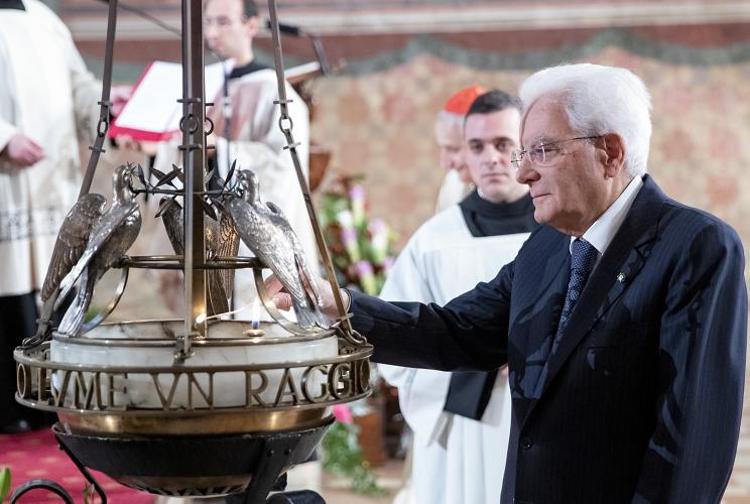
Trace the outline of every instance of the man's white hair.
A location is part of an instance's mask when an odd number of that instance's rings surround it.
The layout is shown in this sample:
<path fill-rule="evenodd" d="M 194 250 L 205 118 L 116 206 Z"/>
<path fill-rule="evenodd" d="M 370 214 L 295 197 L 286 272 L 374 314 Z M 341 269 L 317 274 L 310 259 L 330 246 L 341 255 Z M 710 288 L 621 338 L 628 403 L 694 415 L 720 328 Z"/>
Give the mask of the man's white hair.
<path fill-rule="evenodd" d="M 646 174 L 652 128 L 650 115 L 651 105 L 650 94 L 641 79 L 627 69 L 585 63 L 563 65 L 543 69 L 528 77 L 521 85 L 519 94 L 525 111 L 538 99 L 544 95 L 555 94 L 560 95 L 572 129 L 582 136 L 616 133 L 623 138 L 625 146 L 625 169 L 632 177 Z"/>
<path fill-rule="evenodd" d="M 442 125 L 453 127 L 458 127 L 463 128 L 464 118 L 465 120 L 465 115 L 461 114 L 458 114 L 444 110 L 440 110 L 436 116 L 436 124 L 438 123 Z"/>

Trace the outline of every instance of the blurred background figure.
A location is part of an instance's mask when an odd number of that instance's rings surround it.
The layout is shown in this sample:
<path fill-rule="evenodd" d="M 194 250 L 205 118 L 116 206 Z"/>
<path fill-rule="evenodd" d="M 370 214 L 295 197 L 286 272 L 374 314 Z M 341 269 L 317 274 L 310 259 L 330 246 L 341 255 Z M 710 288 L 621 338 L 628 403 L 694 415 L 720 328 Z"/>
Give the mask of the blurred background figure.
<path fill-rule="evenodd" d="M 37 313 L 36 295 L 43 281 L 59 228 L 67 212 L 76 200 L 81 181 L 78 141 L 92 143 L 98 116 L 97 102 L 101 92 L 100 83 L 88 72 L 67 28 L 53 12 L 38 0 L 0 0 L 0 432 L 10 433 L 30 430 L 45 422 L 36 411 L 21 407 L 15 401 L 15 367 L 11 352 L 21 341 L 35 332 Z"/>
<path fill-rule="evenodd" d="M 279 127 L 280 107 L 273 102 L 278 99 L 278 89 L 274 70 L 256 60 L 253 51 L 253 40 L 258 32 L 260 23 L 257 6 L 253 0 L 207 0 L 203 13 L 205 44 L 212 54 L 224 62 L 226 77 L 224 89 L 211 100 L 215 105 L 207 110 L 207 117 L 213 121 L 214 131 L 208 138 L 207 144 L 217 147 L 207 152 L 209 169 L 217 168 L 220 176 L 226 178 L 231 165 L 236 160 L 238 169 L 250 169 L 258 176 L 261 199 L 274 202 L 281 208 L 298 236 L 310 264 L 317 264 L 316 246 L 290 153 L 284 148 L 286 141 Z M 291 102 L 288 107 L 293 124 L 293 132 L 304 174 L 308 176 L 309 134 L 309 114 L 307 105 L 288 83 L 286 91 Z M 156 144 L 135 142 L 135 146 L 149 154 L 155 154 L 154 167 L 163 172 L 172 171 L 172 165 L 182 166 L 181 152 L 177 148 L 180 140 L 178 135 L 172 141 Z M 234 309 L 249 306 L 255 297 L 255 290 L 248 270 L 237 270 L 238 279 L 234 282 Z M 170 308 L 179 312 L 182 300 L 181 276 L 174 274 L 161 274 L 161 289 Z M 252 255 L 243 243 L 238 254 L 244 256 Z M 134 140 L 126 137 L 122 143 L 132 147 Z"/>
<path fill-rule="evenodd" d="M 462 133 L 463 139 L 454 162 L 465 166 L 464 171 L 477 187 L 459 203 L 450 206 L 430 219 L 416 231 L 394 264 L 381 293 L 382 298 L 391 301 L 417 300 L 442 305 L 481 282 L 491 280 L 504 265 L 513 260 L 521 245 L 536 226 L 533 216 L 534 207 L 526 186 L 518 183 L 510 163 L 510 152 L 519 146 L 520 102 L 501 90 L 493 90 L 479 96 L 468 105 Z M 387 381 L 398 388 L 400 407 L 405 420 L 414 433 L 411 480 L 396 500 L 397 504 L 416 503 L 451 504 L 455 503 L 492 504 L 499 503 L 510 429 L 510 392 L 506 373 L 497 371 L 454 373 L 378 364 L 378 369 Z"/>
<path fill-rule="evenodd" d="M 387 223 L 399 248 L 435 211 L 437 189 L 446 176 L 457 180 L 456 173 L 437 169 L 434 129 L 437 113 L 452 93 L 470 84 L 513 90 L 535 69 L 565 61 L 586 61 L 626 67 L 643 77 L 653 97 L 655 123 L 649 163 L 652 174 L 669 195 L 717 215 L 737 229 L 745 242 L 750 238 L 750 198 L 741 196 L 750 190 L 746 171 L 750 158 L 750 145 L 741 140 L 750 134 L 750 102 L 747 81 L 750 70 L 750 11 L 745 3 L 698 0 L 675 7 L 672 0 L 652 0 L 634 12 L 632 2 L 605 0 L 593 7 L 584 2 L 531 0 L 524 3 L 416 0 L 331 0 L 307 1 L 280 1 L 280 21 L 298 24 L 306 33 L 318 34 L 337 73 L 314 81 L 307 89 L 315 97 L 311 134 L 331 151 L 328 176 L 354 179 L 367 193 L 366 211 Z M 180 61 L 180 40 L 122 8 L 116 46 L 114 82 L 131 85 L 152 60 Z M 45 0 L 68 26 L 90 69 L 101 68 L 107 12 L 106 3 L 90 0 Z M 382 487 L 391 490 L 401 481 L 402 461 L 372 457 L 365 448 L 382 446 L 384 436 L 374 420 L 357 433 L 369 467 L 377 470 Z M 164 309 L 149 282 L 139 290 L 133 276 L 116 315 L 126 319 L 144 315 L 164 317 Z M 733 504 L 744 503 L 750 496 L 750 432 L 743 428 L 737 463 L 724 501 Z M 126 1 L 176 28 L 180 25 L 180 2 Z M 286 35 L 283 39 L 285 62 L 292 67 L 314 58 L 308 39 Z M 253 61 L 270 64 L 272 47 L 270 33 L 262 27 L 252 39 Z M 330 504 L 359 502 L 336 477 L 328 479 L 323 493 Z M 373 396 L 371 417 L 354 415 L 355 422 L 384 415 L 402 420 L 396 413 L 380 413 L 378 398 Z M 365 229 L 357 246 L 365 253 L 375 241 Z M 368 497 L 365 502 L 384 504 L 393 500 L 393 496 Z M 387 444 L 398 445 L 398 429 L 385 433 Z M 314 196 L 322 209 L 328 182 Z M 153 253 L 149 245 L 157 240 L 143 240 L 139 254 Z M 8 462 L 6 445 L 0 445 L 0 466 Z M 41 61 L 31 65 L 37 80 L 42 76 Z M 258 2 L 260 20 L 267 16 L 266 2 Z M 154 232 L 163 233 L 161 222 L 153 221 Z M 26 33 L 21 44 L 35 43 Z M 0 96 L 6 92 L 4 80 L 0 86 Z M 0 33 L 8 26 L 2 18 Z"/>
<path fill-rule="evenodd" d="M 237 161 L 237 168 L 252 170 L 258 178 L 262 200 L 274 202 L 284 212 L 297 235 L 310 264 L 317 265 L 317 254 L 313 235 L 290 153 L 284 148 L 286 141 L 279 127 L 280 107 L 273 102 L 278 99 L 278 86 L 274 70 L 256 61 L 253 51 L 253 40 L 258 31 L 260 22 L 257 6 L 253 0 L 208 0 L 204 5 L 204 33 L 207 46 L 218 56 L 225 59 L 230 69 L 227 78 L 227 106 L 218 106 L 225 101 L 220 95 L 213 100 L 217 105 L 209 109 L 208 116 L 213 120 L 215 131 L 207 143 L 216 145 L 215 155 L 210 154 L 209 165 L 217 166 L 222 178 L 226 177 L 231 162 Z M 289 113 L 293 123 L 293 132 L 304 174 L 308 176 L 309 126 L 309 112 L 303 101 L 287 82 L 286 91 L 290 100 Z M 256 297 L 249 270 L 238 270 L 237 275 L 245 275 L 245 280 L 238 279 L 235 283 L 234 304 L 236 308 L 248 305 Z M 240 255 L 251 255 L 250 251 L 241 244 Z"/>
<path fill-rule="evenodd" d="M 485 92 L 485 89 L 479 86 L 469 86 L 451 95 L 437 115 L 435 126 L 435 138 L 439 148 L 439 160 L 440 166 L 445 172 L 438 194 L 435 211 L 437 213 L 463 200 L 472 190 L 474 186 L 463 159 L 462 151 L 464 142 L 463 135 L 463 124 L 464 118 L 470 106 L 479 95 Z"/>

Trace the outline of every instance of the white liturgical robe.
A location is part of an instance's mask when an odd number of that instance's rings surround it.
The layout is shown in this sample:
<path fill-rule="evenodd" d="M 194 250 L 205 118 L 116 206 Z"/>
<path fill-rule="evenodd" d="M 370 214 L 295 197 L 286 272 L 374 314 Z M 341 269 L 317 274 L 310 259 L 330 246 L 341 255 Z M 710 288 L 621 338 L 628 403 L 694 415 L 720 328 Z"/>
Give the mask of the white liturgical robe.
<path fill-rule="evenodd" d="M 65 216 L 75 202 L 80 188 L 81 176 L 78 141 L 91 143 L 98 113 L 97 101 L 101 92 L 101 84 L 88 72 L 67 28 L 44 4 L 35 0 L 24 0 L 25 10 L 0 9 L 0 152 L 4 149 L 13 136 L 20 133 L 30 138 L 44 149 L 44 158 L 28 168 L 21 168 L 11 163 L 7 156 L 0 156 L 0 271 L 0 296 L 15 296 L 29 293 L 40 288 L 45 276 L 59 228 Z"/>
<path fill-rule="evenodd" d="M 510 427 L 511 400 L 506 373 L 498 372 L 488 405 L 480 421 L 443 411 L 451 376 L 450 372 L 379 365 L 378 369 L 387 381 L 399 389 L 399 401 L 403 416 L 414 433 L 412 480 L 405 501 L 418 504 L 497 503 L 500 498 Z M 459 205 L 454 205 L 435 216 L 418 229 L 398 258 L 381 293 L 382 298 L 391 301 L 409 301 L 434 302 L 443 305 L 458 295 L 473 288 L 478 282 L 491 280 L 507 262 L 511 262 L 530 233 L 509 234 L 497 236 L 475 237 L 469 232 Z"/>
<path fill-rule="evenodd" d="M 261 200 L 275 203 L 284 213 L 298 237 L 311 265 L 317 265 L 317 250 L 311 225 L 290 152 L 284 148 L 286 140 L 279 127 L 280 107 L 274 103 L 279 98 L 275 71 L 258 65 L 236 77 L 230 76 L 228 88 L 231 107 L 230 142 L 226 137 L 224 116 L 221 110 L 222 96 L 215 97 L 213 101 L 216 105 L 210 109 L 208 115 L 214 124 L 216 136 L 216 159 L 221 178 L 226 177 L 231 164 L 236 161 L 236 170 L 249 169 L 256 173 L 259 182 Z M 304 175 L 308 178 L 309 134 L 309 113 L 307 105 L 287 82 L 286 89 L 288 99 L 292 100 L 288 107 L 293 126 L 292 130 Z M 250 303 L 256 297 L 254 284 L 249 270 L 238 270 L 235 283 L 234 308 L 250 307 Z M 155 166 L 163 171 L 170 171 L 172 164 L 182 165 L 175 142 L 160 144 Z M 252 255 L 245 245 L 241 243 L 239 255 L 244 256 Z M 251 316 L 248 310 L 238 316 L 242 318 Z M 256 65 L 251 62 L 246 68 Z"/>

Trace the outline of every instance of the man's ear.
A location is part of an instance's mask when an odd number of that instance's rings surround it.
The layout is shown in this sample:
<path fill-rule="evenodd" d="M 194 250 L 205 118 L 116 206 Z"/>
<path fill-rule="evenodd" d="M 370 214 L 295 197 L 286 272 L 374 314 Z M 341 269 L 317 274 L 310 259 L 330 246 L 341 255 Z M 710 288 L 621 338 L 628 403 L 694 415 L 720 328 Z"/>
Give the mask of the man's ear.
<path fill-rule="evenodd" d="M 610 178 L 619 175 L 624 168 L 625 156 L 625 146 L 623 138 L 619 135 L 615 133 L 610 133 L 601 136 L 597 143 L 600 149 L 600 159 L 605 168 L 605 177 Z"/>
<path fill-rule="evenodd" d="M 466 184 L 470 183 L 474 183 L 471 177 L 471 174 L 467 165 L 464 161 L 460 166 L 456 168 L 458 174 L 461 181 Z"/>
<path fill-rule="evenodd" d="M 247 19 L 245 23 L 248 33 L 251 38 L 254 38 L 257 34 L 259 30 L 260 24 L 260 20 L 259 16 L 254 16 Z"/>

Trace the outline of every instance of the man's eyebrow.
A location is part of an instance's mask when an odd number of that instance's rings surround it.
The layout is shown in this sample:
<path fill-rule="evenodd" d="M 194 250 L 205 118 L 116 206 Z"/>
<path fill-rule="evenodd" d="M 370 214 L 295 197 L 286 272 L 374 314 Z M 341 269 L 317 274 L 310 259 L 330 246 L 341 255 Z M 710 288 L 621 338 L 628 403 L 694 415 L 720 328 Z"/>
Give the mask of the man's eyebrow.
<path fill-rule="evenodd" d="M 482 143 L 489 142 L 506 141 L 515 143 L 515 140 L 510 137 L 504 136 L 500 135 L 502 136 L 498 136 L 485 139 L 483 138 L 471 138 L 466 140 L 467 143 L 476 142 L 480 142 Z"/>
<path fill-rule="evenodd" d="M 524 149 L 536 147 L 540 146 L 553 141 L 544 135 L 539 135 L 541 136 L 536 137 L 533 141 L 528 144 L 523 146 Z"/>
<path fill-rule="evenodd" d="M 494 142 L 501 141 L 513 143 L 516 143 L 516 141 L 512 138 L 505 136 L 496 136 L 498 137 L 493 137 L 492 140 Z"/>

